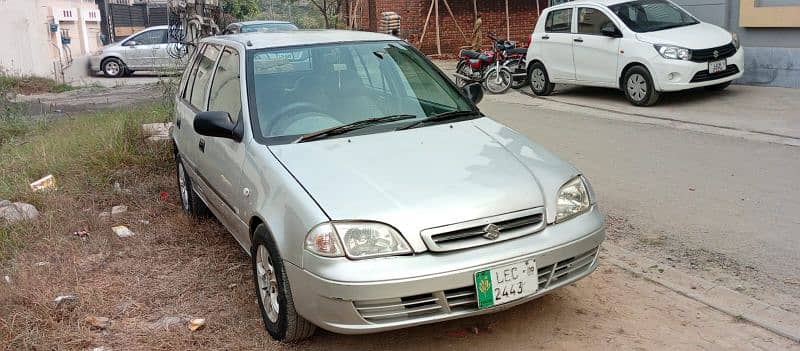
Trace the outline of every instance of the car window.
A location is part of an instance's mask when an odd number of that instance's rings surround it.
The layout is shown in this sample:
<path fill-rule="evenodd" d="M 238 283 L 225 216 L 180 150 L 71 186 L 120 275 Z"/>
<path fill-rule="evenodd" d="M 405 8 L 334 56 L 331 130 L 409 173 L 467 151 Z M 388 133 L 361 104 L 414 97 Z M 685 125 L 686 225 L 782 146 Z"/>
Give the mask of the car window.
<path fill-rule="evenodd" d="M 679 7 L 670 2 L 663 0 L 638 0 L 614 5 L 609 7 L 615 15 L 619 17 L 630 29 L 636 32 L 649 32 L 691 25 L 700 23 L 690 15 Z"/>
<path fill-rule="evenodd" d="M 208 111 L 224 111 L 229 113 L 231 118 L 234 122 L 238 121 L 242 107 L 241 103 L 240 84 L 240 73 L 239 54 L 234 48 L 226 48 L 220 57 L 211 87 L 209 99 Z"/>
<path fill-rule="evenodd" d="M 253 66 L 248 71 L 253 97 L 251 108 L 251 117 L 256 140 L 266 143 L 268 138 L 290 142 L 291 137 L 372 118 L 396 115 L 410 115 L 420 119 L 441 113 L 458 110 L 472 111 L 473 107 L 451 83 L 444 77 L 420 54 L 405 42 L 392 41 L 388 42 L 364 42 L 325 44 L 288 48 L 275 48 L 258 50 L 247 56 L 248 64 Z"/>
<path fill-rule="evenodd" d="M 583 34 L 592 34 L 601 35 L 601 28 L 610 26 L 613 28 L 613 23 L 608 16 L 605 15 L 601 10 L 582 7 L 578 9 L 578 28 L 577 32 Z"/>
<path fill-rule="evenodd" d="M 182 75 L 181 80 L 179 87 L 179 94 L 182 98 L 186 98 L 187 93 L 190 89 L 190 82 L 194 82 L 188 78 L 194 77 L 194 73 L 193 73 L 196 68 L 197 54 L 200 50 L 196 50 L 189 58 L 187 66 L 184 71 Z"/>
<path fill-rule="evenodd" d="M 129 42 L 136 42 L 137 45 L 150 45 L 166 43 L 166 39 L 167 29 L 160 29 L 158 30 L 153 30 L 142 33 L 132 38 Z"/>
<path fill-rule="evenodd" d="M 195 74 L 193 87 L 191 93 L 190 102 L 192 106 L 199 110 L 204 110 L 205 106 L 207 90 L 214 64 L 219 54 L 220 50 L 216 45 L 207 45 L 203 53 L 198 56 L 199 58 Z"/>
<path fill-rule="evenodd" d="M 545 31 L 552 33 L 568 33 L 571 31 L 572 13 L 572 8 L 565 9 L 555 10 L 548 13 L 545 25 Z"/>

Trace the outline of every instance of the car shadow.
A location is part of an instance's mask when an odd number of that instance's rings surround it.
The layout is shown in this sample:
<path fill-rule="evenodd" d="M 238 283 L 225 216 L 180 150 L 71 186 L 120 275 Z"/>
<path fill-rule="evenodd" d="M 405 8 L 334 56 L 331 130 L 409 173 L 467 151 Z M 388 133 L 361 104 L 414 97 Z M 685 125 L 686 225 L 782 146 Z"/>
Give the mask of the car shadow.
<path fill-rule="evenodd" d="M 555 98 L 571 98 L 569 97 L 581 98 L 582 102 L 595 102 L 605 104 L 618 104 L 630 106 L 622 91 L 617 89 L 569 85 L 557 85 L 555 90 L 551 96 Z M 662 98 L 656 106 L 670 107 L 674 108 L 679 107 L 704 103 L 707 103 L 709 99 L 724 97 L 728 99 L 745 93 L 735 89 L 727 89 L 720 91 L 709 91 L 703 88 L 696 88 L 682 91 L 662 93 Z M 530 91 L 525 93 L 530 95 Z"/>

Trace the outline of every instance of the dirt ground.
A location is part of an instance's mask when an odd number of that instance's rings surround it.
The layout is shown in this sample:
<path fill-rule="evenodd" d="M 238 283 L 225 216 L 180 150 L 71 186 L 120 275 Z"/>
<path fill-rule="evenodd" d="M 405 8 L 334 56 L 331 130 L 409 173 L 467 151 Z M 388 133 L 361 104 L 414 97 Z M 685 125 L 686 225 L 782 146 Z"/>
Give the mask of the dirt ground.
<path fill-rule="evenodd" d="M 247 256 L 215 220 L 196 221 L 181 213 L 171 164 L 164 164 L 145 171 L 124 170 L 120 190 L 99 189 L 96 194 L 58 193 L 49 198 L 52 204 L 43 208 L 45 218 L 33 225 L 23 249 L 1 267 L 0 276 L 8 276 L 10 282 L 0 281 L 0 347 L 10 350 L 41 349 L 84 350 L 102 346 L 118 350 L 195 350 L 199 349 L 272 350 L 437 350 L 490 349 L 515 350 L 544 349 L 692 349 L 729 349 L 800 350 L 800 345 L 753 325 L 745 323 L 604 262 L 594 274 L 577 283 L 535 301 L 501 313 L 365 336 L 346 336 L 320 331 L 311 340 L 289 345 L 272 342 L 264 330 L 258 311 Z M 129 206 L 127 214 L 109 221 L 98 219 L 98 214 L 119 203 Z M 111 225 L 127 224 L 137 235 L 120 239 L 111 233 Z M 93 328 L 85 320 L 89 316 L 108 317 L 111 325 L 104 329 Z M 186 327 L 189 318 L 206 318 L 206 327 L 192 333 Z M 55 304 L 55 297 L 73 294 L 77 299 Z M 85 227 L 90 233 L 83 239 L 72 232 Z"/>

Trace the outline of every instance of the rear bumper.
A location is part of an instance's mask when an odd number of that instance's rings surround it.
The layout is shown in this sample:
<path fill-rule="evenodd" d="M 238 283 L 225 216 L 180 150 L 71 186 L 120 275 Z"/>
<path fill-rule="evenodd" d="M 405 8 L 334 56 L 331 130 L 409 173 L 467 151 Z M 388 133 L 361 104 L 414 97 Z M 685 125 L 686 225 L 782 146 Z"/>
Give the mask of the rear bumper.
<path fill-rule="evenodd" d="M 677 91 L 719 84 L 731 81 L 739 78 L 743 75 L 744 69 L 744 48 L 740 48 L 734 55 L 726 59 L 728 68 L 725 72 L 714 74 L 708 74 L 708 62 L 696 62 L 676 60 L 664 59 L 659 56 L 652 65 L 653 69 L 653 78 L 659 91 Z"/>
<path fill-rule="evenodd" d="M 589 275 L 597 266 L 597 254 L 600 245 L 605 238 L 602 214 L 595 207 L 588 213 L 561 224 L 549 226 L 541 232 L 524 237 L 482 247 L 492 249 L 492 253 L 473 249 L 441 254 L 423 253 L 407 258 L 426 260 L 425 255 L 449 264 L 436 265 L 422 272 L 411 265 L 406 265 L 396 262 L 393 270 L 405 272 L 405 277 L 386 280 L 357 281 L 359 277 L 371 276 L 382 268 L 373 268 L 372 273 L 353 271 L 350 280 L 325 278 L 287 262 L 285 266 L 292 290 L 293 297 L 298 313 L 313 323 L 329 331 L 346 334 L 358 334 L 384 331 L 464 317 L 491 313 L 504 310 L 534 299 Z M 486 309 L 478 310 L 474 285 L 474 273 L 480 271 L 534 256 L 539 270 L 539 287 L 536 293 L 519 300 Z M 549 236 L 569 238 L 557 245 L 546 247 L 538 245 L 537 241 L 546 242 Z M 459 269 L 432 272 L 438 267 L 450 267 L 453 259 L 463 263 Z M 459 260 L 462 255 L 478 256 L 481 264 L 473 264 L 473 260 Z M 583 233 L 573 233 L 578 229 Z M 565 231 L 572 231 L 569 236 Z M 393 272 L 386 272 L 389 277 Z"/>

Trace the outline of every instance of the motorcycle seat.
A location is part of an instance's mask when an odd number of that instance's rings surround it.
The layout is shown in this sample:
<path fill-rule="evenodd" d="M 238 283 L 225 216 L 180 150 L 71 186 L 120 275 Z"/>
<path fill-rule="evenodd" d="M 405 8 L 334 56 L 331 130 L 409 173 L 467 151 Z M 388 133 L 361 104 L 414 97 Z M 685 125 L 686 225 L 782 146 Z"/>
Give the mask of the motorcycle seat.
<path fill-rule="evenodd" d="M 511 54 L 515 54 L 526 55 L 528 50 L 528 48 L 515 48 L 507 51 L 507 53 Z"/>
<path fill-rule="evenodd" d="M 477 51 L 471 50 L 462 50 L 461 53 L 461 55 L 465 56 L 472 59 L 477 59 L 481 57 L 481 53 Z"/>

